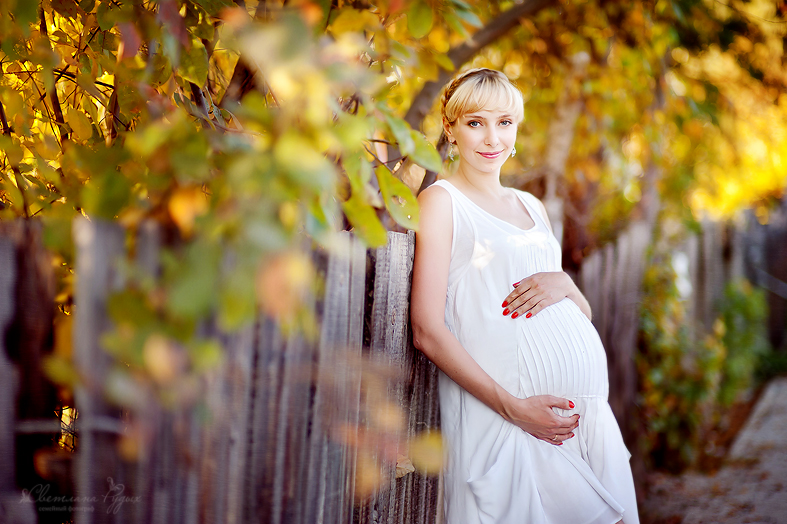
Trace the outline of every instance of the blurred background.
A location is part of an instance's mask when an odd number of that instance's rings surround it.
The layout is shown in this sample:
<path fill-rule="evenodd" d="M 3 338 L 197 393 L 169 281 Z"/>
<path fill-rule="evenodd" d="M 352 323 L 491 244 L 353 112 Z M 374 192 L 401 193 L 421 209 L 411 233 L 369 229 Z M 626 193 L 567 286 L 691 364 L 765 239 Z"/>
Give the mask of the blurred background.
<path fill-rule="evenodd" d="M 346 0 L 0 0 L 0 393 L 0 521 L 5 522 L 440 522 L 440 444 L 435 367 L 411 347 L 408 322 L 408 297 L 418 192 L 454 168 L 440 134 L 439 94 L 455 73 L 474 66 L 501 69 L 521 90 L 527 103 L 514 157 L 503 166 L 503 184 L 531 191 L 544 201 L 563 250 L 563 264 L 589 299 L 608 356 L 612 405 L 625 436 L 644 509 L 659 475 L 718 471 L 765 384 L 787 371 L 787 93 L 787 3 L 764 0 L 580 1 Z"/>

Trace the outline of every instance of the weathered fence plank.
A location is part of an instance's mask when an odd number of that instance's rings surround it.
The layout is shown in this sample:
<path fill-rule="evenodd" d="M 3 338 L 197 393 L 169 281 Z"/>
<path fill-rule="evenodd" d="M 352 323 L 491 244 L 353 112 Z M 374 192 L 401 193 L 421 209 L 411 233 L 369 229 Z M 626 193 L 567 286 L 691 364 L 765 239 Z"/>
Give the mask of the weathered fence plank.
<path fill-rule="evenodd" d="M 414 234 L 389 233 L 387 245 L 377 250 L 375 260 L 374 298 L 371 321 L 371 353 L 381 355 L 403 373 L 405 381 L 390 385 L 390 394 L 393 400 L 405 408 L 408 415 L 407 438 L 412 438 L 417 432 L 439 428 L 439 415 L 437 401 L 437 374 L 435 366 L 412 346 L 409 323 L 409 298 L 414 252 Z M 437 511 L 437 478 L 427 478 L 418 472 L 408 474 L 396 480 L 394 466 L 383 467 L 383 478 L 389 479 L 369 504 L 369 513 L 362 522 L 389 523 L 434 522 Z"/>
<path fill-rule="evenodd" d="M 121 288 L 122 282 L 115 268 L 115 260 L 124 254 L 124 232 L 120 227 L 101 221 L 90 221 L 81 218 L 74 221 L 73 230 L 76 252 L 76 265 L 75 308 L 77 312 L 74 334 L 74 362 L 83 379 L 82 385 L 76 388 L 75 398 L 79 411 L 79 445 L 76 459 L 76 492 L 78 496 L 96 498 L 94 511 L 77 511 L 75 517 L 76 524 L 89 524 L 116 521 L 110 509 L 111 501 L 103 497 L 112 487 L 107 481 L 118 483 L 120 464 L 116 454 L 117 434 L 122 433 L 122 425 L 116 416 L 116 411 L 109 406 L 104 397 L 103 384 L 111 370 L 112 359 L 100 346 L 100 337 L 110 326 L 107 310 L 107 300 L 111 292 Z"/>
<path fill-rule="evenodd" d="M 593 322 L 606 349 L 609 373 L 610 393 L 609 401 L 624 435 L 630 438 L 633 433 L 632 413 L 636 394 L 636 373 L 634 359 L 637 345 L 642 281 L 646 262 L 646 252 L 651 240 L 650 226 L 644 220 L 631 223 L 615 244 L 608 245 L 585 258 L 581 270 L 580 285 L 591 306 L 593 314 Z"/>
<path fill-rule="evenodd" d="M 7 355 L 5 345 L 5 330 L 14 313 L 14 287 L 16 280 L 16 270 L 15 251 L 13 243 L 6 239 L 0 237 L 0 383 L 7 386 L 0 389 L 0 464 L 13 465 L 15 460 L 14 452 L 15 446 L 14 430 L 15 424 L 17 378 L 12 364 Z M 0 495 L 10 494 L 15 488 L 16 481 L 14 477 L 15 467 L 3 467 L 0 471 Z"/>
<path fill-rule="evenodd" d="M 32 500 L 24 500 L 16 490 L 15 467 L 15 434 L 16 394 L 19 381 L 12 362 L 8 359 L 5 344 L 6 327 L 12 318 L 15 310 L 14 298 L 16 278 L 15 246 L 12 242 L 0 236 L 0 464 L 4 464 L 0 471 L 0 518 L 9 524 L 33 524 L 36 520 L 35 510 Z"/>

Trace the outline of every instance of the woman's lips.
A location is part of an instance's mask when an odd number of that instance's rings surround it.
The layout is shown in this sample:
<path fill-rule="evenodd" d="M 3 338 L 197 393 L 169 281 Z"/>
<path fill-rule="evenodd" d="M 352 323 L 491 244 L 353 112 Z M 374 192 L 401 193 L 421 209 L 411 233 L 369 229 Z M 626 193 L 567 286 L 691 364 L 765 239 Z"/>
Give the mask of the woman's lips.
<path fill-rule="evenodd" d="M 498 151 L 496 152 L 478 152 L 478 154 L 485 158 L 492 159 L 497 158 L 501 153 L 502 155 L 502 151 Z"/>

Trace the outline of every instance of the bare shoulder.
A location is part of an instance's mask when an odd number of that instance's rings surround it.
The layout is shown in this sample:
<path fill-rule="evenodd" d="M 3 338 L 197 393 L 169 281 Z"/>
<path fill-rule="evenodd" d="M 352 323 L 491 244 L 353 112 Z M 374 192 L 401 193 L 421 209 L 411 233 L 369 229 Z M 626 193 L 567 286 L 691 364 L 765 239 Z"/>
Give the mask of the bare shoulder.
<path fill-rule="evenodd" d="M 450 210 L 451 206 L 451 197 L 447 189 L 437 185 L 431 185 L 420 193 L 418 197 L 419 204 L 422 208 L 426 206 L 430 208 L 442 209 L 447 208 Z"/>
<path fill-rule="evenodd" d="M 450 228 L 452 223 L 452 200 L 448 190 L 440 186 L 432 185 L 420 193 L 418 199 L 420 210 L 421 224 L 426 224 L 434 228 L 439 229 Z"/>

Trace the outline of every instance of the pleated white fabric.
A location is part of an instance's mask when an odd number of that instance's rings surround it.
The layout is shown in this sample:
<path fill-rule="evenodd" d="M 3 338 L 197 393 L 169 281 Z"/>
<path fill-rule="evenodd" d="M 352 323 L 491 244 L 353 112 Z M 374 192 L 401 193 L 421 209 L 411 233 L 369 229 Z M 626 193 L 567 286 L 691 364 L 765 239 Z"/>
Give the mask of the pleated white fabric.
<path fill-rule="evenodd" d="M 623 519 L 626 524 L 639 524 L 629 455 L 607 400 L 609 392 L 605 353 L 595 328 L 571 299 L 565 299 L 528 319 L 503 316 L 500 304 L 513 288 L 511 284 L 537 272 L 561 270 L 560 247 L 541 215 L 536 198 L 514 189 L 536 225 L 527 231 L 488 214 L 446 180 L 435 182 L 452 196 L 453 236 L 445 316 L 446 325 L 483 369 L 509 392 L 520 398 L 547 393 L 572 400 L 576 408 L 569 411 L 556 410 L 560 415 L 580 414 L 580 425 L 561 447 L 541 441 L 509 423 L 441 373 L 440 378 L 440 403 L 447 462 L 445 472 L 445 514 L 447 524 L 613 524 Z"/>

